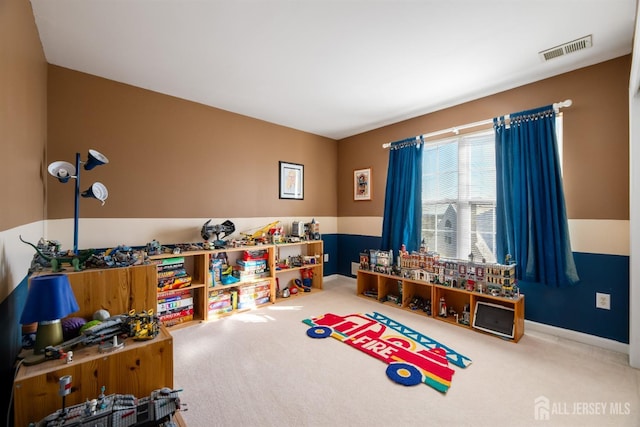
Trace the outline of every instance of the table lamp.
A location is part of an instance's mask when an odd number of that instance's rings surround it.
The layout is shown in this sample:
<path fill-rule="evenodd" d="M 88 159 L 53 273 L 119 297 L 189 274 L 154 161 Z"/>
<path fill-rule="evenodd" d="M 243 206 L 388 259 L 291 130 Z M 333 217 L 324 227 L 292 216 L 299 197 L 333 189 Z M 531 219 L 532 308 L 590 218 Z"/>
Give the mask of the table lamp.
<path fill-rule="evenodd" d="M 38 322 L 34 347 L 32 356 L 25 358 L 23 362 L 25 365 L 38 363 L 45 360 L 44 351 L 47 346 L 54 346 L 63 343 L 63 335 L 61 319 L 79 310 L 78 305 L 70 285 L 68 278 L 65 274 L 51 274 L 38 276 L 31 278 L 26 303 L 21 316 L 20 324 L 27 324 Z"/>

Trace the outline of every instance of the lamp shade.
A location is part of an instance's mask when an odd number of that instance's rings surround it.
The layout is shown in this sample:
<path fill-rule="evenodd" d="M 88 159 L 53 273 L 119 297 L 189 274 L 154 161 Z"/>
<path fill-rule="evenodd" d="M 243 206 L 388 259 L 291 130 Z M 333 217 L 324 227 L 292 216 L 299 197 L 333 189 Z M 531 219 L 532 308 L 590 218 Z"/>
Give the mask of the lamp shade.
<path fill-rule="evenodd" d="M 67 162 L 63 161 L 58 161 L 51 163 L 48 167 L 48 172 L 53 176 L 57 178 L 60 182 L 64 183 L 68 182 L 70 178 L 76 176 L 76 168 L 71 164 Z"/>
<path fill-rule="evenodd" d="M 109 162 L 107 157 L 101 153 L 95 150 L 90 149 L 88 155 L 88 160 L 84 166 L 85 170 L 90 170 L 97 166 L 105 164 Z"/>
<path fill-rule="evenodd" d="M 89 198 L 94 198 L 102 202 L 103 206 L 108 196 L 108 190 L 101 182 L 96 182 L 90 187 L 81 194 L 82 197 Z"/>
<path fill-rule="evenodd" d="M 72 290 L 67 276 L 63 274 L 52 274 L 33 277 L 30 281 L 30 284 L 26 303 L 21 316 L 20 323 L 23 324 L 61 319 L 79 310 L 79 307 Z"/>

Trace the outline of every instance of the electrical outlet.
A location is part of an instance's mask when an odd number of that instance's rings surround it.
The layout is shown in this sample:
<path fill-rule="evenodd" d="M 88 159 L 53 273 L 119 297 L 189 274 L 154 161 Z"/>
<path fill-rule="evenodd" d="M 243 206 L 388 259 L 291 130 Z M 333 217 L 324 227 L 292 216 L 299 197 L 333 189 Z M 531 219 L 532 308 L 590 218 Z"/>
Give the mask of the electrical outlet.
<path fill-rule="evenodd" d="M 610 310 L 610 294 L 600 293 L 596 293 L 596 308 L 604 309 L 606 310 Z"/>
<path fill-rule="evenodd" d="M 324 261 L 325 263 L 329 262 L 329 255 L 330 254 L 326 253 L 324 255 Z"/>

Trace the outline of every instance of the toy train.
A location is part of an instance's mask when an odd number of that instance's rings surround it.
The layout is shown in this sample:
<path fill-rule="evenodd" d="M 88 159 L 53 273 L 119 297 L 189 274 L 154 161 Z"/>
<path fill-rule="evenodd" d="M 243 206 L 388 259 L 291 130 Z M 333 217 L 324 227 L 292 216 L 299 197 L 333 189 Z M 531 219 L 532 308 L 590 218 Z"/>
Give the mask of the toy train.
<path fill-rule="evenodd" d="M 101 395 L 96 399 L 58 410 L 36 423 L 31 423 L 29 427 L 92 427 L 96 426 L 107 427 L 126 427 L 130 426 L 141 427 L 156 426 L 177 427 L 177 423 L 173 419 L 174 414 L 181 408 L 179 394 L 180 390 L 173 390 L 169 388 L 161 388 L 152 392 L 149 396 L 138 399 L 132 395 L 122 394 Z"/>

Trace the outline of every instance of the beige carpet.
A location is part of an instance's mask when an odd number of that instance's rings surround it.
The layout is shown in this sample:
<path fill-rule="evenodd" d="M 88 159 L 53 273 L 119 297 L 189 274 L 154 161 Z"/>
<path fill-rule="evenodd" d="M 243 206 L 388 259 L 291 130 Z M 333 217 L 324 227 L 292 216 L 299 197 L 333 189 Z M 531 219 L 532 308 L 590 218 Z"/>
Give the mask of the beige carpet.
<path fill-rule="evenodd" d="M 181 414 L 189 427 L 228 426 L 578 426 L 640 426 L 640 371 L 629 367 L 626 355 L 530 331 L 516 344 L 461 328 L 355 296 L 355 279 L 339 277 L 325 282 L 323 292 L 288 299 L 280 303 L 215 321 L 173 331 L 175 386 L 183 389 L 182 399 L 189 409 Z M 444 395 L 423 384 L 407 388 L 392 382 L 385 375 L 385 364 L 333 339 L 308 339 L 302 319 L 330 312 L 342 315 L 377 311 L 448 346 L 472 359 L 472 365 L 465 369 L 456 367 L 450 390 Z"/>

